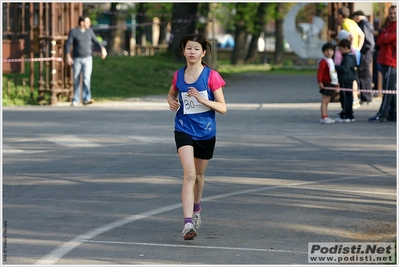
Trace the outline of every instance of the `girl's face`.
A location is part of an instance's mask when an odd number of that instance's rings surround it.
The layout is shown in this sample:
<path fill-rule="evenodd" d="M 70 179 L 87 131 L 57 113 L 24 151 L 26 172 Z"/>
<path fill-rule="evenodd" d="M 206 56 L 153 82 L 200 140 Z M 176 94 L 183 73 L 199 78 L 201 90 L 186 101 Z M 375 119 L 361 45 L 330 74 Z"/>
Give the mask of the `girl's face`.
<path fill-rule="evenodd" d="M 200 43 L 192 41 L 188 41 L 185 47 L 184 51 L 184 55 L 187 61 L 192 63 L 201 62 L 201 59 L 205 56 L 206 52 L 207 51 L 202 50 L 202 47 Z"/>
<path fill-rule="evenodd" d="M 323 53 L 324 54 L 326 58 L 332 58 L 334 53 L 334 50 L 330 48 L 326 49 L 325 49 Z"/>

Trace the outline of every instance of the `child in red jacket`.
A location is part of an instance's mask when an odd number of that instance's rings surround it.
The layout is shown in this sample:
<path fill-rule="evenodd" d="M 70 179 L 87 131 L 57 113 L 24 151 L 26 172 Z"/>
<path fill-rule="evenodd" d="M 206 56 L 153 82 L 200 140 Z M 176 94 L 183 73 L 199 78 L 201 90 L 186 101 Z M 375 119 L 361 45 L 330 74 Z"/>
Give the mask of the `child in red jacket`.
<path fill-rule="evenodd" d="M 337 87 L 338 81 L 337 74 L 335 70 L 335 65 L 333 60 L 334 50 L 334 45 L 330 43 L 327 43 L 323 45 L 322 49 L 324 56 L 319 62 L 318 68 L 317 79 L 320 90 L 318 91 L 322 94 L 321 109 L 321 118 L 320 123 L 325 124 L 331 124 L 336 121 L 328 117 L 328 105 L 331 99 L 331 96 L 334 91 L 330 89 L 325 89 L 325 87 Z"/>

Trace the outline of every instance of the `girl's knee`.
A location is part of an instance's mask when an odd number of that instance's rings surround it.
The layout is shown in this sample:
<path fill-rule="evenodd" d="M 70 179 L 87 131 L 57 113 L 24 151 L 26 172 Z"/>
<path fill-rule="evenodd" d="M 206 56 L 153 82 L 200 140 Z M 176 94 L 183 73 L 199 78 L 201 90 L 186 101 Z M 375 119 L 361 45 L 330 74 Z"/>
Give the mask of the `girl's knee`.
<path fill-rule="evenodd" d="M 195 182 L 198 183 L 203 182 L 204 178 L 204 174 L 197 174 L 196 177 Z"/>
<path fill-rule="evenodd" d="M 191 171 L 184 174 L 184 181 L 189 182 L 194 182 L 196 179 L 196 175 L 194 171 Z"/>

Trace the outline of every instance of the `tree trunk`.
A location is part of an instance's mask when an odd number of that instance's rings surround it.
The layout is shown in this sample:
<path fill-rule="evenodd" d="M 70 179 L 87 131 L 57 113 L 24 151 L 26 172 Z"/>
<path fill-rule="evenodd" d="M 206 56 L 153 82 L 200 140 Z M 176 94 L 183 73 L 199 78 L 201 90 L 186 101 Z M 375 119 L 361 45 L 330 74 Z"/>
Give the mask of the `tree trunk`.
<path fill-rule="evenodd" d="M 185 59 L 181 52 L 179 46 L 181 38 L 185 35 L 187 35 L 195 32 L 196 28 L 196 19 L 198 8 L 198 3 L 173 3 L 172 12 L 171 42 L 169 46 L 169 51 L 174 55 L 177 60 L 181 62 L 185 62 Z"/>
<path fill-rule="evenodd" d="M 199 16 L 203 16 L 206 20 L 205 23 L 200 22 L 198 26 L 198 33 L 202 34 L 206 39 L 208 39 L 209 33 L 207 27 L 209 23 L 209 15 L 210 5 L 209 3 L 201 2 L 199 8 Z"/>
<path fill-rule="evenodd" d="M 237 12 L 236 16 L 238 20 L 236 23 L 235 28 L 235 43 L 234 48 L 232 52 L 231 64 L 236 65 L 240 64 L 244 64 L 247 53 L 247 40 L 248 32 L 244 18 L 245 15 L 242 8 L 237 8 Z M 237 3 L 236 6 L 243 5 L 248 5 L 245 3 Z"/>
<path fill-rule="evenodd" d="M 146 3 L 137 3 L 138 7 L 137 24 L 139 24 L 136 29 L 136 44 L 141 45 L 145 45 L 146 35 L 146 27 L 144 26 L 139 26 L 142 24 L 147 22 L 146 13 L 147 10 Z"/>
<path fill-rule="evenodd" d="M 274 64 L 276 65 L 280 65 L 283 63 L 284 49 L 284 44 L 283 29 L 282 24 L 283 26 L 283 17 L 279 15 L 276 19 L 275 24 L 275 45 L 274 60 Z M 277 3 L 276 10 L 276 14 L 282 14 L 283 8 L 284 3 Z"/>
<path fill-rule="evenodd" d="M 254 63 L 258 56 L 258 40 L 260 36 L 261 32 L 263 32 L 265 27 L 266 21 L 266 17 L 267 3 L 263 2 L 259 4 L 256 16 L 255 15 L 254 22 L 255 26 L 254 31 L 252 35 L 251 41 L 249 45 L 248 52 L 245 62 L 246 63 Z"/>
<path fill-rule="evenodd" d="M 125 45 L 124 36 L 124 32 L 123 28 L 118 28 L 114 27 L 116 28 L 111 28 L 110 33 L 110 37 L 108 47 L 108 53 L 111 54 L 120 54 L 123 49 L 124 43 Z M 118 24 L 118 12 L 116 8 L 117 4 L 119 3 L 111 3 L 111 7 L 110 26 L 117 26 Z"/>

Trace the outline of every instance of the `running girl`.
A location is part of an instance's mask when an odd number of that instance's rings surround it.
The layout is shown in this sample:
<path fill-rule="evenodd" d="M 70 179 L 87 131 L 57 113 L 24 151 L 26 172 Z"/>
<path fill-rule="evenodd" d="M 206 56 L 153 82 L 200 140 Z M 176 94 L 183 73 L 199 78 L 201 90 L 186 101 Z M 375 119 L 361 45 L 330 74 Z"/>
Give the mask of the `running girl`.
<path fill-rule="evenodd" d="M 212 69 L 201 61 L 207 52 L 211 50 L 211 44 L 200 34 L 192 34 L 182 37 L 179 46 L 186 60 L 186 66 L 175 72 L 167 98 L 170 110 L 176 111 L 175 122 L 175 141 L 183 171 L 182 201 L 184 220 L 184 224 L 182 235 L 185 240 L 192 239 L 197 236 L 197 231 L 201 223 L 200 210 L 201 212 L 201 200 L 204 184 L 204 174 L 209 161 L 213 156 L 216 139 L 216 128 L 215 111 L 224 114 L 227 110 L 223 92 L 223 88 L 226 84 L 218 72 Z"/>

